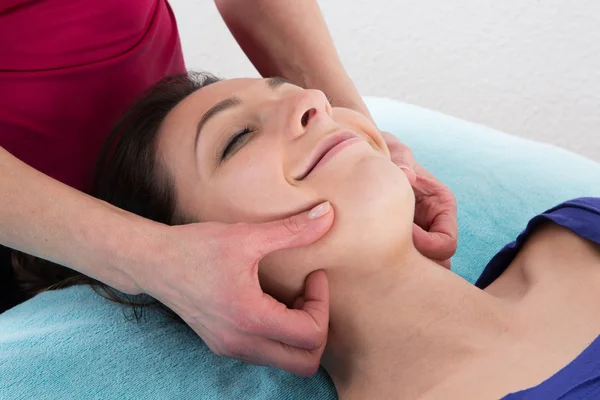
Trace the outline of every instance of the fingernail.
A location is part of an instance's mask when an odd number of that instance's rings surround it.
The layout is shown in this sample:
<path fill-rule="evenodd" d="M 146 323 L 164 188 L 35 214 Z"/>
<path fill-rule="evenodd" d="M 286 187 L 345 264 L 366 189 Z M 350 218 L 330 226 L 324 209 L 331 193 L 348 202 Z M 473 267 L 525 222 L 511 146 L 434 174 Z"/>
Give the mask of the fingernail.
<path fill-rule="evenodd" d="M 317 219 L 327 214 L 329 211 L 331 207 L 330 202 L 326 201 L 322 203 L 314 207 L 314 208 L 310 210 L 308 214 L 308 218 L 312 220 Z"/>
<path fill-rule="evenodd" d="M 409 166 L 403 165 L 399 167 L 399 168 L 404 170 L 408 172 L 412 172 L 412 170 Z"/>

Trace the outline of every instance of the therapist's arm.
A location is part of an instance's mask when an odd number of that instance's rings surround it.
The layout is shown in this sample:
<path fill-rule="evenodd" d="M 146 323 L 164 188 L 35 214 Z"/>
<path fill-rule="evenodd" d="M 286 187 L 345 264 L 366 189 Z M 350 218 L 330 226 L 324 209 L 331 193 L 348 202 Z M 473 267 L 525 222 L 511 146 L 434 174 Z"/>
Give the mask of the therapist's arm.
<path fill-rule="evenodd" d="M 49 177 L 22 162 L 0 146 L 0 244 L 36 256 L 64 265 L 125 292 L 134 294 L 142 292 L 134 278 L 126 268 L 118 268 L 126 264 L 131 264 L 131 260 L 125 261 L 125 255 L 136 255 L 136 242 L 141 240 L 149 225 L 140 218 L 76 190 Z"/>
<path fill-rule="evenodd" d="M 215 0 L 219 12 L 238 43 L 262 76 L 281 76 L 302 87 L 322 90 L 333 99 L 336 106 L 350 108 L 370 117 L 368 110 L 352 81 L 344 69 L 336 50 L 316 0 Z"/>

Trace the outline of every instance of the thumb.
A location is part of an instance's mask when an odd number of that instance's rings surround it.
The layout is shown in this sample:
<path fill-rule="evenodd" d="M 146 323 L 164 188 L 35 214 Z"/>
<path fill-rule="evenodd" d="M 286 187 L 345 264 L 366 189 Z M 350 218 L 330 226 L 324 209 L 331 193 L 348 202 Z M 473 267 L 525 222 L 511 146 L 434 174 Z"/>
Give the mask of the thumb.
<path fill-rule="evenodd" d="M 254 226 L 248 238 L 250 248 L 259 252 L 260 258 L 271 252 L 285 248 L 289 248 L 303 246 L 311 243 L 322 237 L 330 228 L 333 222 L 333 210 L 329 202 L 325 201 L 308 211 L 280 220 L 259 224 Z"/>

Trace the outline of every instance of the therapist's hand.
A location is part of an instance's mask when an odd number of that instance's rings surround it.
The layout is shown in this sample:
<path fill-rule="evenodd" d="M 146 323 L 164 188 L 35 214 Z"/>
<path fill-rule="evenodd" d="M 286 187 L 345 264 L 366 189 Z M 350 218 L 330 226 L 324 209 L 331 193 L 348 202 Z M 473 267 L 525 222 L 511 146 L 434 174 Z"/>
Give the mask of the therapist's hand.
<path fill-rule="evenodd" d="M 181 317 L 205 342 L 217 355 L 239 359 L 253 364 L 273 366 L 299 375 L 311 376 L 317 371 L 326 343 L 329 319 L 329 297 L 327 277 L 323 271 L 314 272 L 306 279 L 304 295 L 295 302 L 295 309 L 290 309 L 262 291 L 258 280 L 258 263 L 265 255 L 276 250 L 306 245 L 316 241 L 328 231 L 333 221 L 333 211 L 328 202 L 320 209 L 324 214 L 306 212 L 284 220 L 259 224 L 226 224 L 210 222 L 166 227 L 160 260 L 164 265 L 159 274 L 150 272 L 138 283 L 141 289 L 167 306 Z"/>
<path fill-rule="evenodd" d="M 413 233 L 413 240 L 417 249 L 425 256 L 435 261 L 446 268 L 450 269 L 450 258 L 456 253 L 458 232 L 457 221 L 457 212 L 456 199 L 450 190 L 423 167 L 415 161 L 411 150 L 395 136 L 386 132 L 381 132 L 390 152 L 393 162 L 404 170 L 413 188 L 415 195 L 415 217 Z"/>

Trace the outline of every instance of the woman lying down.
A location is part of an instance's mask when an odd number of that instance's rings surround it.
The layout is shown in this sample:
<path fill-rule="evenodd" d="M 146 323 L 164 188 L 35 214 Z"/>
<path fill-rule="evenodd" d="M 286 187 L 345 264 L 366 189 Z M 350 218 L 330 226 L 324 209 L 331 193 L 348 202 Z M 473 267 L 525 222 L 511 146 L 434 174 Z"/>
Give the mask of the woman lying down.
<path fill-rule="evenodd" d="M 98 178 L 98 196 L 118 206 L 169 225 L 203 221 L 240 222 L 263 222 L 287 216 L 328 200 L 335 211 L 335 223 L 329 233 L 312 245 L 273 253 L 261 261 L 259 271 L 262 289 L 289 305 L 301 295 L 307 275 L 318 269 L 327 272 L 331 302 L 328 344 L 322 362 L 342 399 L 398 398 L 403 399 L 495 399 L 530 388 L 509 398 L 549 398 L 593 389 L 589 384 L 600 377 L 600 198 L 575 199 L 533 219 L 518 241 L 506 247 L 490 262 L 476 286 L 419 254 L 412 242 L 414 194 L 404 172 L 390 161 L 389 153 L 376 127 L 362 115 L 347 109 L 332 107 L 322 92 L 299 88 L 280 79 L 237 79 L 221 81 L 207 74 L 172 77 L 156 85 L 116 128 L 106 148 L 111 149 Z M 66 283 L 95 283 L 88 278 L 73 276 Z M 28 268 L 26 256 L 16 268 Z M 55 283 L 47 279 L 39 288 Z"/>

